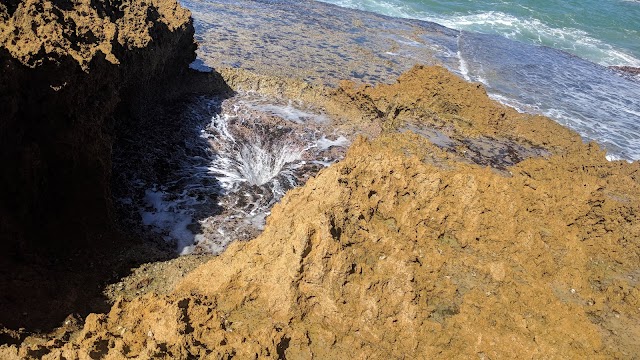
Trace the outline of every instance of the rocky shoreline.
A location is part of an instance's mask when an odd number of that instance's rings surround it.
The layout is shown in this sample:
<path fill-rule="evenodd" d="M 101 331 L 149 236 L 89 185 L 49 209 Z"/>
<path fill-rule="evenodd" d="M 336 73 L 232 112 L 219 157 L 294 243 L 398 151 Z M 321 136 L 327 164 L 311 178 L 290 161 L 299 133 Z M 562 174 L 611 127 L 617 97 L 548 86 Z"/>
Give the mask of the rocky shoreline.
<path fill-rule="evenodd" d="M 524 357 L 635 358 L 640 352 L 636 339 L 640 328 L 640 163 L 608 162 L 601 148 L 545 117 L 523 114 L 490 100 L 482 86 L 466 82 L 440 67 L 414 66 L 395 81 L 373 86 L 346 81 L 330 85 L 265 72 L 220 67 L 208 75 L 187 71 L 195 51 L 190 15 L 174 1 L 163 0 L 96 7 L 87 1 L 70 9 L 55 1 L 31 0 L 0 8 L 3 71 L 0 88 L 0 104 L 9 116 L 2 119 L 3 195 L 0 209 L 3 244 L 13 250 L 2 258 L 3 271 L 28 274 L 8 277 L 3 284 L 3 333 L 0 358 L 152 358 L 445 358 L 460 357 L 503 358 Z M 321 171 L 303 186 L 289 191 L 273 209 L 263 232 L 254 240 L 233 243 L 220 256 L 191 256 L 143 265 L 118 282 L 119 276 L 142 263 L 172 257 L 160 246 L 134 239 L 113 207 L 111 192 L 121 193 L 127 182 L 112 177 L 112 147 L 151 175 L 163 171 L 162 154 L 182 142 L 164 137 L 181 126 L 169 114 L 195 94 L 233 94 L 236 90 L 302 102 L 324 111 L 332 126 L 355 140 L 343 160 Z M 38 319 L 18 312 L 20 301 L 35 294 L 26 288 L 58 278 L 71 279 L 92 260 L 94 267 L 106 267 L 58 291 L 42 291 L 23 305 L 45 314 L 57 306 L 56 314 Z M 67 43 L 35 36 L 45 23 L 54 28 Z M 112 304 L 91 305 L 106 282 L 114 283 L 105 290 Z M 30 38 L 24 25 L 28 19 L 43 19 Z M 162 139 L 163 147 L 154 149 L 141 138 Z M 155 152 L 148 162 L 125 154 Z M 139 148 L 123 147 L 121 139 L 140 140 Z M 34 263 L 41 273 L 53 269 L 51 276 L 28 275 Z M 64 265 L 57 267 L 41 260 L 52 255 Z M 92 291 L 90 302 L 81 294 Z"/>

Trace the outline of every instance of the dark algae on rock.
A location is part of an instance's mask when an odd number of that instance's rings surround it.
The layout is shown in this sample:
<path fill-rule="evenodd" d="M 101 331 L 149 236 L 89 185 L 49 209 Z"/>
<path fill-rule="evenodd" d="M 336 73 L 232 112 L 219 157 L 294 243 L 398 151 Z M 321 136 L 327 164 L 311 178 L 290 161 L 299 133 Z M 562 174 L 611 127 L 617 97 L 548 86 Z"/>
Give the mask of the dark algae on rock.
<path fill-rule="evenodd" d="M 4 279 L 0 280 L 1 306 L 0 323 L 10 327 L 47 327 L 58 323 L 65 317 L 57 318 L 90 290 L 77 289 L 78 294 L 61 294 L 71 281 L 54 268 L 72 273 L 91 272 L 90 254 L 109 254 L 121 240 L 114 230 L 114 218 L 110 187 L 114 134 L 140 118 L 145 108 L 162 99 L 195 57 L 194 32 L 190 13 L 173 0 L 76 1 L 56 0 L 25 0 L 0 2 L 0 164 L 0 241 L 3 250 L 0 259 Z M 30 297 L 37 297 L 43 306 L 32 306 Z M 44 264 L 40 270 L 33 270 L 38 264 Z M 14 274 L 24 268 L 24 275 Z"/>

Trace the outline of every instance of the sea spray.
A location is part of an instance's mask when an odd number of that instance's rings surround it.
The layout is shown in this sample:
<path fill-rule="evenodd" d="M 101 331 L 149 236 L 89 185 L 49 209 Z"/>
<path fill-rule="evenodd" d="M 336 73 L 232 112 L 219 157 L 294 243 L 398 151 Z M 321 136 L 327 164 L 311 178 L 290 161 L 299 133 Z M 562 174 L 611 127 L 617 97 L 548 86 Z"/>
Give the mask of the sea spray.
<path fill-rule="evenodd" d="M 165 241 L 175 245 L 180 254 L 221 252 L 230 241 L 252 239 L 262 230 L 271 207 L 290 189 L 302 184 L 321 169 L 341 158 L 350 142 L 344 135 L 336 134 L 329 127 L 331 121 L 325 114 L 307 109 L 301 104 L 243 92 L 227 100 L 201 98 L 189 107 L 184 116 L 190 118 L 201 117 L 206 108 L 219 106 L 219 111 L 212 114 L 209 121 L 197 128 L 198 138 L 186 143 L 178 154 L 197 154 L 177 161 L 174 175 L 161 184 L 146 184 L 139 212 L 143 224 L 151 229 Z"/>

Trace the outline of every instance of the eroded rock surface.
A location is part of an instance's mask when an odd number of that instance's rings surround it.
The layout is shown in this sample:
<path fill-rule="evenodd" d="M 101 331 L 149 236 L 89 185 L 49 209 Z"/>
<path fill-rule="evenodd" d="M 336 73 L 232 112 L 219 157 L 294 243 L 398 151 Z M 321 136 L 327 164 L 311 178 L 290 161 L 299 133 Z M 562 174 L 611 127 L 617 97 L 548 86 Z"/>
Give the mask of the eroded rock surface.
<path fill-rule="evenodd" d="M 415 68 L 396 84 L 362 88 L 343 86 L 327 104 L 352 104 L 344 108 L 356 124 L 377 123 L 382 134 L 371 141 L 361 137 L 355 141 L 344 160 L 320 172 L 303 187 L 291 191 L 274 208 L 263 233 L 253 241 L 233 243 L 226 252 L 190 273 L 169 295 L 150 293 L 134 299 L 117 301 L 109 313 L 90 315 L 79 332 L 63 330 L 49 338 L 29 338 L 19 347 L 3 347 L 0 352 L 5 358 L 30 357 L 80 359 L 85 357 L 234 358 L 502 358 L 557 357 L 580 358 L 632 358 L 640 353 L 636 338 L 640 330 L 639 253 L 640 224 L 640 163 L 606 162 L 604 152 L 593 144 L 583 144 L 578 136 L 545 118 L 522 115 L 488 100 L 480 87 L 460 81 L 440 68 Z M 545 156 L 531 156 L 501 170 L 475 163 L 460 149 L 444 148 L 413 131 L 396 132 L 411 120 L 414 126 L 436 126 L 454 139 L 500 138 L 545 150 Z"/>

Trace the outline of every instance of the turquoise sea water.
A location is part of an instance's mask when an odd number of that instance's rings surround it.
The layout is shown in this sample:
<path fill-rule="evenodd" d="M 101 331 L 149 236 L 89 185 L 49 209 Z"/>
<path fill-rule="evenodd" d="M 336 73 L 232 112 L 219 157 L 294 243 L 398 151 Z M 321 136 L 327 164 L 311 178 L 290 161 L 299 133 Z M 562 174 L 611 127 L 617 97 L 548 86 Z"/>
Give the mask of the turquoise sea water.
<path fill-rule="evenodd" d="M 459 70 L 465 79 L 482 83 L 493 98 L 523 111 L 544 114 L 579 132 L 585 140 L 595 140 L 607 149 L 610 159 L 640 160 L 640 75 L 636 75 L 635 81 L 621 78 L 601 67 L 616 66 L 640 67 L 640 0 L 634 0 L 491 0 L 485 1 L 459 0 L 321 0 L 342 7 L 374 12 L 397 18 L 406 18 L 434 22 L 459 31 L 457 51 L 460 62 Z"/>
<path fill-rule="evenodd" d="M 417 19 L 435 22 L 450 28 L 490 34 L 495 34 L 527 43 L 547 46 L 566 51 L 582 58 L 605 66 L 618 65 L 640 67 L 640 0 L 554 0 L 522 0 L 518 1 L 498 0 L 484 1 L 462 0 L 453 1 L 439 0 L 323 0 L 344 7 L 355 8 L 379 13 L 391 16 Z"/>

